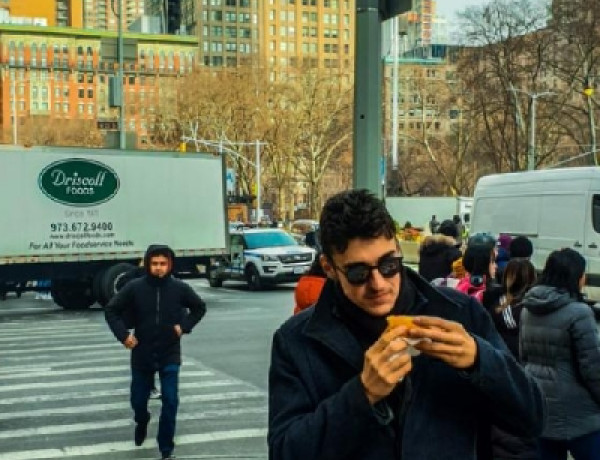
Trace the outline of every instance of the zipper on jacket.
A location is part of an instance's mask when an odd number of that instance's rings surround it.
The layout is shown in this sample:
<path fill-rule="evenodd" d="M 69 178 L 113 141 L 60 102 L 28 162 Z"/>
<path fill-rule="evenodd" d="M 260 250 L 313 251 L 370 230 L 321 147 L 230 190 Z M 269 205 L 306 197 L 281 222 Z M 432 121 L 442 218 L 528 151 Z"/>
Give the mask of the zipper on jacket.
<path fill-rule="evenodd" d="M 156 299 L 156 324 L 159 325 L 159 321 L 160 303 L 160 290 L 161 289 L 157 288 Z"/>

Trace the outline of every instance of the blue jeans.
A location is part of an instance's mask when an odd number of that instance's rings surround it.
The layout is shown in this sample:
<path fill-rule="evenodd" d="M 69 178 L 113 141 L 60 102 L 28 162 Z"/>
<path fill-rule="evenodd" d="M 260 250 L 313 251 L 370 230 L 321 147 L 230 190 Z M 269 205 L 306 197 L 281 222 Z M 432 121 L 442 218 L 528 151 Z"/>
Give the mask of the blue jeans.
<path fill-rule="evenodd" d="M 600 459 L 600 431 L 596 431 L 588 434 L 568 441 L 541 439 L 540 442 L 542 460 L 567 460 L 567 452 L 570 452 L 572 456 L 575 460 L 595 460 Z"/>
<path fill-rule="evenodd" d="M 158 429 L 157 440 L 159 449 L 163 454 L 172 452 L 174 448 L 174 439 L 176 424 L 176 419 L 179 401 L 178 394 L 178 379 L 180 366 L 177 364 L 169 364 L 159 370 L 162 398 L 162 406 Z M 148 402 L 151 390 L 154 386 L 154 371 L 144 371 L 136 369 L 132 369 L 131 394 L 130 401 L 134 414 L 134 421 L 137 423 L 146 423 L 150 420 L 150 415 L 148 411 Z"/>

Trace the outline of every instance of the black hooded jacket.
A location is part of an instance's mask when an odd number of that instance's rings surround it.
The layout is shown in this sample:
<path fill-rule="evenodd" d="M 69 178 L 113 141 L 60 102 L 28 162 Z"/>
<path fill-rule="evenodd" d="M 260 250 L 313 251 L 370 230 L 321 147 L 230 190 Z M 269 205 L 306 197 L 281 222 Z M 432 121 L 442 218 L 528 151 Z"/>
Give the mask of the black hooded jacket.
<path fill-rule="evenodd" d="M 111 300 L 105 308 L 105 318 L 112 332 L 120 342 L 124 342 L 130 334 L 123 317 L 130 318 L 138 344 L 132 351 L 131 363 L 133 368 L 145 370 L 156 370 L 168 364 L 181 364 L 181 350 L 180 339 L 175 330 L 175 325 L 179 325 L 184 333 L 189 333 L 206 313 L 206 305 L 190 286 L 168 274 L 162 278 L 157 278 L 146 271 L 146 275 L 128 283 Z M 144 258 L 144 266 L 149 267 L 150 257 L 163 255 L 170 259 L 172 268 L 175 257 L 174 253 L 167 245 L 150 245 Z"/>
<path fill-rule="evenodd" d="M 463 255 L 456 245 L 456 241 L 450 237 L 443 235 L 433 235 L 425 238 L 419 250 L 419 264 L 418 271 L 421 276 L 429 281 L 438 278 L 444 278 L 451 274 L 452 270 L 452 263 Z"/>

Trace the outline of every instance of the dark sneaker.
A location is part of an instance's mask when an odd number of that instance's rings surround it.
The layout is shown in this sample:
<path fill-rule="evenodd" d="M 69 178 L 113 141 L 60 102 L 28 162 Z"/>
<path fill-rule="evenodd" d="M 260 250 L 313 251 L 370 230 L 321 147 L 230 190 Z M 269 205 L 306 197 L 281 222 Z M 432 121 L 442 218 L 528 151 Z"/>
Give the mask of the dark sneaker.
<path fill-rule="evenodd" d="M 162 460 L 176 460 L 176 458 L 173 454 L 167 453 L 162 453 Z"/>
<path fill-rule="evenodd" d="M 134 437 L 134 441 L 136 446 L 141 446 L 146 438 L 147 434 L 147 428 L 149 420 L 149 419 L 144 423 L 137 423 L 135 428 Z"/>
<path fill-rule="evenodd" d="M 161 393 L 158 389 L 154 388 L 153 388 L 150 393 L 149 398 L 152 399 L 161 399 L 162 396 Z"/>

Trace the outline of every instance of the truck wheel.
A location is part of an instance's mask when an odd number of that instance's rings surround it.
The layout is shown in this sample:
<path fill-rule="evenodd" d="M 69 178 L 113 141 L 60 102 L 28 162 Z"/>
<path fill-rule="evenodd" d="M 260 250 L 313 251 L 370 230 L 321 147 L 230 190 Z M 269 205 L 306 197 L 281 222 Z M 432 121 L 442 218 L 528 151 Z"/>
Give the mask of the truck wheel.
<path fill-rule="evenodd" d="M 106 269 L 103 275 L 101 284 L 102 288 L 101 291 L 107 304 L 122 286 L 120 282 L 123 277 L 131 270 L 135 268 L 132 264 L 126 263 L 118 263 Z"/>
<path fill-rule="evenodd" d="M 92 292 L 95 299 L 97 303 L 103 307 L 107 304 L 107 300 L 104 296 L 102 285 L 102 281 L 105 271 L 101 269 L 97 272 L 95 274 L 92 281 Z"/>
<path fill-rule="evenodd" d="M 218 277 L 218 272 L 216 268 L 214 267 L 208 267 L 208 272 L 207 276 L 210 287 L 214 288 L 218 288 L 222 286 L 223 280 Z"/>
<path fill-rule="evenodd" d="M 90 307 L 95 301 L 91 291 L 91 283 L 83 280 L 63 279 L 52 280 L 51 287 L 51 294 L 53 299 L 56 304 L 67 310 L 85 309 Z"/>
<path fill-rule="evenodd" d="M 258 269 L 253 265 L 251 265 L 247 268 L 246 273 L 247 283 L 250 290 L 253 291 L 257 291 L 262 289 L 262 283 Z"/>

